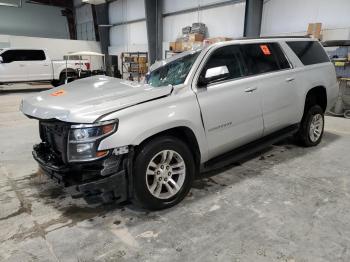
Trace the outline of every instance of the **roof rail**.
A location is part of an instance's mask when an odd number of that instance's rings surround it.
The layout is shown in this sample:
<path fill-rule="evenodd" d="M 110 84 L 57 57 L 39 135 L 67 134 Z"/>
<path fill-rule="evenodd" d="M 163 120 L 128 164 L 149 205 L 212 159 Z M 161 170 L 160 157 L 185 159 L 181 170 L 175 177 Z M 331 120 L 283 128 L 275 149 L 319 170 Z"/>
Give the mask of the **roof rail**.
<path fill-rule="evenodd" d="M 310 39 L 311 37 L 307 35 L 303 36 L 270 36 L 254 37 L 246 37 L 236 38 L 233 40 L 237 40 L 252 39 L 267 39 L 284 38 L 301 38 Z"/>

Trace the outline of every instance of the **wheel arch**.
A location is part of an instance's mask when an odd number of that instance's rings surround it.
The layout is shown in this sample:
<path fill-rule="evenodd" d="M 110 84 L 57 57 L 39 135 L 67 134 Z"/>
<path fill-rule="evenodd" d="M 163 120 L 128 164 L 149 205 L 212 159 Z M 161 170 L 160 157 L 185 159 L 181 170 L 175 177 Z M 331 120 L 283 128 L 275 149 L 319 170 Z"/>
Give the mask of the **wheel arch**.
<path fill-rule="evenodd" d="M 316 86 L 308 90 L 308 91 L 306 94 L 305 99 L 304 112 L 312 106 L 317 104 L 317 105 L 321 106 L 321 107 L 325 113 L 327 106 L 327 92 L 325 87 L 321 85 L 317 86 Z"/>
<path fill-rule="evenodd" d="M 136 153 L 139 148 L 140 148 L 144 145 L 152 140 L 157 137 L 166 136 L 172 136 L 182 141 L 187 145 L 191 145 L 192 146 L 188 146 L 189 150 L 191 151 L 194 158 L 195 164 L 197 170 L 195 171 L 199 171 L 199 168 L 201 160 L 201 153 L 198 141 L 194 132 L 192 129 L 186 126 L 178 126 L 176 127 L 170 128 L 159 132 L 152 135 L 148 137 L 143 140 L 137 145 L 135 147 Z"/>

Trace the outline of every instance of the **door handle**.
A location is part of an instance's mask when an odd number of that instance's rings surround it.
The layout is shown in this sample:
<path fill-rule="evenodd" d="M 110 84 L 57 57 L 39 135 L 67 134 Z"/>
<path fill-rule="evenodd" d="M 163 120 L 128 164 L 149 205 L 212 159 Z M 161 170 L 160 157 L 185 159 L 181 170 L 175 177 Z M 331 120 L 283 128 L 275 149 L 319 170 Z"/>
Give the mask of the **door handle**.
<path fill-rule="evenodd" d="M 288 82 L 294 81 L 294 78 L 292 77 L 288 78 L 287 77 L 286 82 Z"/>
<path fill-rule="evenodd" d="M 48 64 L 44 64 L 44 66 L 50 66 Z"/>
<path fill-rule="evenodd" d="M 253 88 L 248 88 L 244 90 L 245 92 L 250 93 L 251 93 L 257 90 L 257 87 L 251 87 Z"/>
<path fill-rule="evenodd" d="M 21 67 L 22 67 L 26 66 L 23 64 L 18 65 Z"/>

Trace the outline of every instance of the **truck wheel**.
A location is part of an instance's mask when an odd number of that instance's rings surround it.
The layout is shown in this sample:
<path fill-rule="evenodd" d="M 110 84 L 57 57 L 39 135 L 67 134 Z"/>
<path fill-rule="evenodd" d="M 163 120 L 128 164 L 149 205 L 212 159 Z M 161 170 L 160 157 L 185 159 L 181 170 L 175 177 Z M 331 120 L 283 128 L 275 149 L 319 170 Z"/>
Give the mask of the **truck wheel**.
<path fill-rule="evenodd" d="M 52 80 L 51 83 L 52 86 L 55 87 L 59 86 L 60 84 L 59 80 Z"/>
<path fill-rule="evenodd" d="M 304 114 L 299 131 L 297 134 L 297 137 L 302 144 L 304 146 L 309 147 L 318 145 L 322 139 L 324 128 L 324 113 L 321 107 L 317 105 L 313 105 L 315 106 L 310 107 Z"/>
<path fill-rule="evenodd" d="M 184 142 L 174 137 L 168 136 L 164 136 L 152 140 L 143 146 L 139 151 L 136 156 L 134 164 L 134 195 L 133 202 L 137 205 L 147 209 L 156 210 L 170 207 L 180 202 L 188 193 L 191 187 L 195 173 L 195 168 L 193 156 L 191 152 Z"/>

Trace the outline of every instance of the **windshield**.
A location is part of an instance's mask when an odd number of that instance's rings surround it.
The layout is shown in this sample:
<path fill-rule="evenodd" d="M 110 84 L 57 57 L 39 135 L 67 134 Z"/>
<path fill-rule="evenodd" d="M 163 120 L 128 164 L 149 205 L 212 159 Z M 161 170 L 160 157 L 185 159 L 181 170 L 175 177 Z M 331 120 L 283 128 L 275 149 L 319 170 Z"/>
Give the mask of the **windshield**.
<path fill-rule="evenodd" d="M 177 59 L 149 73 L 147 77 L 147 83 L 154 87 L 158 87 L 170 85 L 176 85 L 184 83 L 185 80 L 192 66 L 200 52 L 195 52 L 195 53 L 187 55 L 183 57 Z"/>

